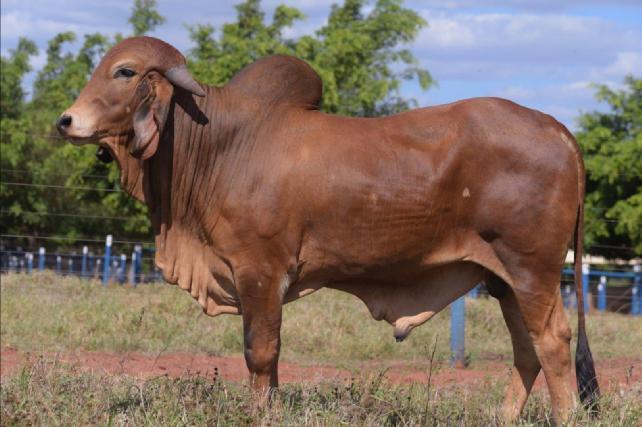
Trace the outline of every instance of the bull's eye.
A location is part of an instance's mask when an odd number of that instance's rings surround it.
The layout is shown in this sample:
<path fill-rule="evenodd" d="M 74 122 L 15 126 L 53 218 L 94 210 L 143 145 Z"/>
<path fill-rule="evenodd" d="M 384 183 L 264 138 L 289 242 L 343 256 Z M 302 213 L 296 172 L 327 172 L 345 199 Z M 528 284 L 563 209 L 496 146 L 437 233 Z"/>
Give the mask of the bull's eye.
<path fill-rule="evenodd" d="M 120 68 L 115 72 L 114 77 L 115 78 L 130 78 L 137 74 L 136 73 L 136 72 L 130 69 L 126 68 Z"/>

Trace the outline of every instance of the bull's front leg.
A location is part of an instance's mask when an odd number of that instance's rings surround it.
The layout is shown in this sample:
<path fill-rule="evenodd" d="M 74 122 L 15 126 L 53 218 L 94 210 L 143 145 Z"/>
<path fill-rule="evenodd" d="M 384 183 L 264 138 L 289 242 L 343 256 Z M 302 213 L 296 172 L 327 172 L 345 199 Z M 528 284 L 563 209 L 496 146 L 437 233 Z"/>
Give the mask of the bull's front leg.
<path fill-rule="evenodd" d="M 237 285 L 242 311 L 244 334 L 244 354 L 250 374 L 250 383 L 253 389 L 261 394 L 261 403 L 266 403 L 271 389 L 278 387 L 278 360 L 280 349 L 280 331 L 282 316 L 282 283 L 284 275 L 280 279 L 271 273 L 260 273 L 247 268 L 237 274 Z"/>

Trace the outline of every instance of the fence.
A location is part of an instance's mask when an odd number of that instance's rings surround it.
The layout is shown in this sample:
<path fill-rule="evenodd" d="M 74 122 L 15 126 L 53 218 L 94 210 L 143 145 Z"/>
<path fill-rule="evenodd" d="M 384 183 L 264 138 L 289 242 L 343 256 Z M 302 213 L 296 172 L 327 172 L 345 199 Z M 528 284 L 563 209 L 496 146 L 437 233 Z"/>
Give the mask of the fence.
<path fill-rule="evenodd" d="M 630 315 L 642 315 L 642 272 L 639 264 L 633 266 L 633 271 L 617 271 L 595 270 L 588 264 L 582 264 L 583 297 L 585 312 L 590 313 L 592 309 L 590 302 L 591 300 L 589 290 L 591 277 L 600 277 L 597 286 L 597 310 L 603 312 L 607 310 L 607 289 L 609 279 L 631 280 Z M 451 304 L 451 336 L 450 343 L 452 356 L 451 361 L 452 366 L 461 367 L 465 366 L 465 297 L 461 297 Z M 568 283 L 560 287 L 565 308 L 577 306 L 574 281 L 563 281 L 561 284 Z M 465 296 L 470 298 L 477 298 L 480 292 L 480 284 Z M 574 270 L 566 268 L 562 272 L 563 276 L 574 276 Z"/>
<path fill-rule="evenodd" d="M 127 256 L 123 253 L 119 256 L 112 255 L 113 238 L 109 234 L 105 239 L 104 252 L 102 256 L 94 256 L 84 245 L 81 255 L 73 254 L 53 254 L 55 272 L 59 274 L 76 275 L 82 278 L 99 278 L 105 286 L 111 282 L 123 284 L 127 282 L 134 286 L 146 281 L 160 281 L 160 275 L 158 270 L 151 262 L 147 274 L 143 274 L 143 261 L 154 259 L 143 255 L 143 248 L 141 244 L 135 244 L 128 270 Z M 586 314 L 592 311 L 590 288 L 592 278 L 599 278 L 596 288 L 597 292 L 597 311 L 607 310 L 607 292 L 609 279 L 631 282 L 630 313 L 634 315 L 642 315 L 642 272 L 639 264 L 634 266 L 632 271 L 612 271 L 591 269 L 590 264 L 582 264 L 583 296 Z M 461 367 L 465 366 L 465 296 L 451 303 L 451 339 L 452 366 Z M 2 250 L 2 271 L 23 272 L 30 275 L 34 268 L 34 253 L 17 248 L 12 251 Z M 564 277 L 574 277 L 574 269 L 566 268 L 562 272 L 561 292 L 565 307 L 576 307 L 575 288 L 574 280 L 564 280 Z M 37 269 L 42 271 L 52 264 L 47 262 L 47 254 L 44 247 L 40 247 L 37 254 Z M 477 285 L 466 297 L 476 298 L 485 293 L 483 285 Z M 66 268 L 63 267 L 63 259 L 66 260 Z M 119 241 L 127 244 L 131 242 Z"/>
<path fill-rule="evenodd" d="M 87 279 L 99 279 L 105 286 L 111 282 L 121 284 L 128 283 L 135 286 L 143 282 L 160 280 L 160 272 L 151 261 L 153 256 L 145 256 L 142 244 L 135 244 L 129 262 L 126 254 L 115 255 L 111 253 L 114 241 L 111 235 L 105 237 L 104 251 L 102 255 L 96 255 L 89 250 L 88 246 L 83 246 L 81 253 L 62 254 L 57 252 L 48 255 L 45 247 L 39 247 L 37 251 L 25 251 L 20 247 L 16 247 L 12 250 L 7 250 L 3 247 L 0 251 L 0 271 L 5 272 L 19 272 L 31 274 L 35 268 L 40 271 L 47 269 L 53 270 L 58 274 L 76 276 Z M 147 252 L 153 253 L 154 249 L 148 249 Z M 145 260 L 149 261 L 144 269 Z"/>

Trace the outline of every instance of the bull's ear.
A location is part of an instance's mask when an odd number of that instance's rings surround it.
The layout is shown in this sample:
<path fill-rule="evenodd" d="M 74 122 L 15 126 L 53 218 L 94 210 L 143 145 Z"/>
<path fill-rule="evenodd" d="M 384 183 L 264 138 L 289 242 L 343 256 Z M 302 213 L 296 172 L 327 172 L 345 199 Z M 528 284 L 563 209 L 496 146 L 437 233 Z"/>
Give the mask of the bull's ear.
<path fill-rule="evenodd" d="M 133 125 L 135 136 L 132 145 L 129 150 L 132 155 L 146 160 L 154 155 L 158 147 L 159 142 L 167 117 L 173 92 L 173 87 L 168 81 L 156 74 L 148 76 L 139 86 L 137 90 L 141 95 L 142 99 L 134 114 L 133 121 Z"/>

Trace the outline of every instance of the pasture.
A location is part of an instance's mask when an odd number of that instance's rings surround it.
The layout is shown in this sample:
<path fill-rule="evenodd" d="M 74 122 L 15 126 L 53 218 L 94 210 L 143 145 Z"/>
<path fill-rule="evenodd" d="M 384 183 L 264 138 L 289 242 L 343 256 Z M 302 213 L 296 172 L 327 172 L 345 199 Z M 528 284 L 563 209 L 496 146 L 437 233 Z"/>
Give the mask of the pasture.
<path fill-rule="evenodd" d="M 499 408 L 512 360 L 510 341 L 497 303 L 491 299 L 467 300 L 466 353 L 470 365 L 464 370 L 449 368 L 449 322 L 448 309 L 415 331 L 402 343 L 395 343 L 390 325 L 372 320 L 363 304 L 352 296 L 325 289 L 285 307 L 280 371 L 283 384 L 269 411 L 256 411 L 250 391 L 246 388 L 240 316 L 207 317 L 185 291 L 163 284 L 103 288 L 100 284 L 41 272 L 30 276 L 15 274 L 1 276 L 2 425 L 66 424 L 135 425 L 251 425 L 493 425 L 499 423 Z M 642 337 L 641 318 L 610 313 L 589 315 L 588 332 L 603 390 L 601 418 L 589 421 L 591 425 L 637 425 L 642 417 L 641 348 Z M 548 425 L 551 420 L 547 394 L 541 375 L 519 423 L 526 425 Z M 578 410 L 572 422 L 589 423 L 586 412 Z M 571 326 L 576 330 L 576 319 L 570 318 Z"/>

